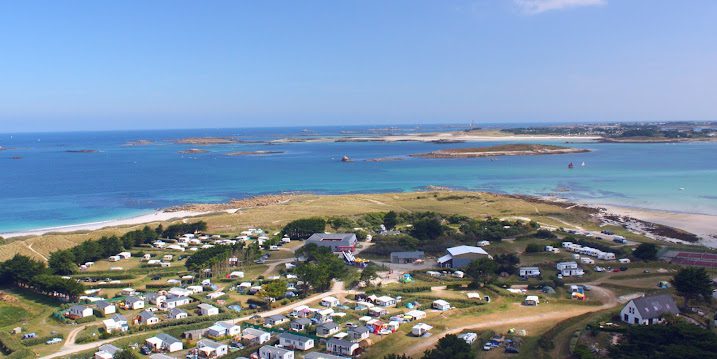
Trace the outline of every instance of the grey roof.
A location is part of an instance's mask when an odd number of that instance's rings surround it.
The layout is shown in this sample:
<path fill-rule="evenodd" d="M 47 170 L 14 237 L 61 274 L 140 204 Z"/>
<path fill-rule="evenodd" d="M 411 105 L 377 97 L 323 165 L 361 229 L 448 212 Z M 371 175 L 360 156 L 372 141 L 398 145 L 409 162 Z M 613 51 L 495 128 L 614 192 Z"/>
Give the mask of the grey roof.
<path fill-rule="evenodd" d="M 152 293 L 147 293 L 145 296 L 148 300 L 151 299 L 157 298 L 165 295 L 162 295 L 156 292 L 150 292 Z"/>
<path fill-rule="evenodd" d="M 204 309 L 216 309 L 216 307 L 212 305 L 204 303 L 202 303 L 198 305 L 199 308 Z"/>
<path fill-rule="evenodd" d="M 393 257 L 400 258 L 419 258 L 424 256 L 424 252 L 422 251 L 408 251 L 404 252 L 391 252 L 390 255 L 393 259 Z"/>
<path fill-rule="evenodd" d="M 216 322 L 215 325 L 220 326 L 226 329 L 228 329 L 232 328 L 236 326 L 236 324 L 225 322 Z"/>
<path fill-rule="evenodd" d="M 179 314 L 187 314 L 187 312 L 181 309 L 177 308 L 173 308 L 169 310 L 169 315 L 172 316 L 176 316 Z"/>
<path fill-rule="evenodd" d="M 142 319 L 146 321 L 147 320 L 151 318 L 155 317 L 154 313 L 147 311 L 142 311 L 139 315 Z"/>
<path fill-rule="evenodd" d="M 335 322 L 331 321 L 329 321 L 318 326 L 317 329 L 323 329 L 321 328 L 328 329 L 332 329 L 340 327 Z"/>
<path fill-rule="evenodd" d="M 125 303 L 131 303 L 143 301 L 144 300 L 138 297 L 130 296 L 125 299 Z"/>
<path fill-rule="evenodd" d="M 315 352 L 310 352 L 312 353 L 307 353 L 304 357 L 304 359 L 346 359 L 346 357 L 338 356 L 330 354 Z"/>
<path fill-rule="evenodd" d="M 197 343 L 198 347 L 201 342 L 202 346 L 209 347 L 215 349 L 216 349 L 222 346 L 224 346 L 226 345 L 209 339 L 202 339 Z"/>
<path fill-rule="evenodd" d="M 273 346 L 266 345 L 260 348 L 260 352 L 267 352 L 280 355 L 292 351 L 287 349 Z"/>
<path fill-rule="evenodd" d="M 71 311 L 83 311 L 88 307 L 86 307 L 82 305 L 75 305 L 71 307 L 68 309 Z"/>
<path fill-rule="evenodd" d="M 113 345 L 109 344 L 103 344 L 105 345 L 101 345 L 98 349 L 101 351 L 103 351 L 112 355 L 113 355 L 117 352 L 122 350 L 121 349 Z"/>
<path fill-rule="evenodd" d="M 348 332 L 362 333 L 366 333 L 366 332 L 370 333 L 371 331 L 368 327 L 364 326 L 359 326 L 357 327 L 353 327 L 348 330 Z"/>
<path fill-rule="evenodd" d="M 528 270 L 532 271 L 535 270 L 539 270 L 539 267 L 520 267 L 519 270 Z"/>
<path fill-rule="evenodd" d="M 302 325 L 311 325 L 311 320 L 307 318 L 301 318 L 294 320 L 293 323 L 296 323 Z"/>
<path fill-rule="evenodd" d="M 284 332 L 286 333 L 282 333 L 277 337 L 281 338 L 303 342 L 306 342 L 314 339 L 303 336 Z"/>
<path fill-rule="evenodd" d="M 159 333 L 161 334 L 157 334 L 155 337 L 159 339 L 163 342 L 171 344 L 179 342 L 181 342 L 180 340 L 174 337 L 164 333 Z"/>
<path fill-rule="evenodd" d="M 679 311 L 673 297 L 667 294 L 663 294 L 661 295 L 650 296 L 637 298 L 632 300 L 641 316 L 644 319 L 651 319 L 658 318 L 665 314 L 679 314 Z"/>
<path fill-rule="evenodd" d="M 289 319 L 285 316 L 278 314 L 277 315 L 273 315 L 266 318 L 267 319 L 269 319 L 273 321 L 280 321 L 287 320 Z"/>
<path fill-rule="evenodd" d="M 192 300 L 188 297 L 180 296 L 174 296 L 172 297 L 167 299 L 166 301 L 167 303 L 174 302 L 184 301 L 188 299 L 191 301 Z"/>
<path fill-rule="evenodd" d="M 115 322 L 123 321 L 127 322 L 127 321 L 126 317 L 121 314 L 115 314 L 111 317 Z"/>
<path fill-rule="evenodd" d="M 355 343 L 350 341 L 341 339 L 332 338 L 327 341 L 327 346 L 330 345 L 337 345 L 337 346 L 349 348 L 355 344 Z"/>
<path fill-rule="evenodd" d="M 150 359 L 175 359 L 175 358 L 165 354 L 160 353 L 156 353 L 149 356 Z"/>
<path fill-rule="evenodd" d="M 100 300 L 95 303 L 97 307 L 101 309 L 109 306 L 113 306 L 114 304 L 104 300 Z"/>
<path fill-rule="evenodd" d="M 350 246 L 354 245 L 357 241 L 356 235 L 353 233 L 337 233 L 333 234 L 321 233 L 315 233 L 306 240 L 306 243 L 312 243 L 316 244 L 320 246 Z"/>

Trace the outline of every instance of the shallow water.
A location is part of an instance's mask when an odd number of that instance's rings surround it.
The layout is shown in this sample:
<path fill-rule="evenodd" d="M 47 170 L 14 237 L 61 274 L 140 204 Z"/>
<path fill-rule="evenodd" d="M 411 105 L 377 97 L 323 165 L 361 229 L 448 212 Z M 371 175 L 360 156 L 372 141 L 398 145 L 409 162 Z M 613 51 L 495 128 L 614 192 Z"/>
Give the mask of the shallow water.
<path fill-rule="evenodd" d="M 261 129 L 238 129 L 12 134 L 0 134 L 0 146 L 11 148 L 0 152 L 0 201 L 0 232 L 20 231 L 128 217 L 175 205 L 192 202 L 219 202 L 251 195 L 288 191 L 307 191 L 325 193 L 408 191 L 434 185 L 486 191 L 540 195 L 556 195 L 569 199 L 598 204 L 608 204 L 697 213 L 717 214 L 717 143 L 645 144 L 612 144 L 584 143 L 567 145 L 593 150 L 588 153 L 558 155 L 463 159 L 434 159 L 406 158 L 400 161 L 368 162 L 367 159 L 422 153 L 442 148 L 497 144 L 506 142 L 489 142 L 454 144 L 441 144 L 406 142 L 390 143 L 332 143 L 238 144 L 213 146 L 177 145 L 171 139 L 204 136 L 236 136 L 248 140 L 306 136 L 310 133 L 298 128 L 267 128 Z M 226 157 L 227 152 L 257 150 L 285 151 L 280 155 Z M 325 127 L 310 129 L 322 135 L 336 135 L 348 127 Z M 156 144 L 144 146 L 126 146 L 127 141 L 150 139 Z M 190 148 L 205 148 L 210 153 L 189 155 L 177 153 Z M 349 131 L 365 134 L 370 127 L 351 127 Z M 97 153 L 71 153 L 67 150 L 97 149 Z M 421 131 L 448 130 L 444 127 L 424 126 Z M 354 162 L 344 164 L 339 159 L 344 155 L 350 156 Z M 572 171 L 566 167 L 570 161 L 577 165 Z M 404 131 L 417 131 L 411 127 L 402 127 Z"/>

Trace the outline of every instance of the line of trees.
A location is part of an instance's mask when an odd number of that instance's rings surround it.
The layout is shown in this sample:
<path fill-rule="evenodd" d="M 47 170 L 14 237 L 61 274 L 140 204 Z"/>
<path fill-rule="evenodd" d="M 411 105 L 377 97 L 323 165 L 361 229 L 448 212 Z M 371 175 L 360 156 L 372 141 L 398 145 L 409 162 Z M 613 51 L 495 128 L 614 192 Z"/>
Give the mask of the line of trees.
<path fill-rule="evenodd" d="M 182 223 L 170 225 L 165 230 L 161 224 L 154 229 L 147 226 L 141 229 L 128 232 L 121 236 L 104 236 L 96 240 L 87 240 L 72 248 L 53 252 L 48 259 L 48 265 L 52 273 L 60 275 L 70 275 L 76 273 L 80 265 L 87 262 L 94 261 L 114 255 L 125 250 L 145 244 L 149 244 L 155 241 L 159 238 L 174 238 L 186 233 L 194 233 L 198 231 L 204 231 L 208 228 L 206 222 L 202 221 L 191 223 Z"/>
<path fill-rule="evenodd" d="M 75 301 L 77 297 L 83 293 L 84 289 L 82 285 L 76 281 L 71 279 L 64 279 L 55 275 L 46 267 L 44 262 L 37 261 L 27 256 L 17 254 L 12 258 L 0 264 L 0 283 L 6 285 L 12 285 L 22 288 L 28 289 L 40 294 L 68 301 Z"/>

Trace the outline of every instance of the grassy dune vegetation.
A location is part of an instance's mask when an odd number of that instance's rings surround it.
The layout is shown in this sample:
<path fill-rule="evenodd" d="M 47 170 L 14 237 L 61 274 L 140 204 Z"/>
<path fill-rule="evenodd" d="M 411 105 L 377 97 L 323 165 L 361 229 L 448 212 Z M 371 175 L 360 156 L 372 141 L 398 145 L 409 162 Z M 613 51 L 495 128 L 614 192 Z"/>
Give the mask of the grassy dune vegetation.
<path fill-rule="evenodd" d="M 429 192 L 335 195 L 318 195 L 306 194 L 294 196 L 286 203 L 243 209 L 232 214 L 224 212 L 198 217 L 209 224 L 208 232 L 224 234 L 236 234 L 249 227 L 258 227 L 278 230 L 289 221 L 310 216 L 351 216 L 374 212 L 387 212 L 391 210 L 399 212 L 426 211 L 448 214 L 459 214 L 471 217 L 530 218 L 544 225 L 559 227 L 577 225 L 587 229 L 597 229 L 596 224 L 592 222 L 589 212 L 576 208 L 566 209 L 567 205 L 554 204 L 501 195 L 475 192 L 434 191 Z M 0 260 L 5 260 L 17 253 L 36 258 L 46 257 L 56 250 L 69 248 L 89 239 L 96 239 L 102 236 L 119 235 L 132 230 L 141 229 L 144 225 L 110 228 L 90 232 L 49 234 L 42 236 L 12 239 L 0 247 Z M 176 222 L 162 223 L 166 226 Z"/>

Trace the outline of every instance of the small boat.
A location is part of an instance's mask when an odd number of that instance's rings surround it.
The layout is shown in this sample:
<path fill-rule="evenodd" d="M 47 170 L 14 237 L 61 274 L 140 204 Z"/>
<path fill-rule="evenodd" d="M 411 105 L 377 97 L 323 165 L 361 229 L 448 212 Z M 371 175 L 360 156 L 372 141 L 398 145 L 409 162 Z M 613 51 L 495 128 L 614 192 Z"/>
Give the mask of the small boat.
<path fill-rule="evenodd" d="M 586 165 L 587 164 L 583 161 L 581 164 L 582 167 L 585 167 Z"/>
<path fill-rule="evenodd" d="M 568 166 L 569 169 L 573 169 L 574 167 L 574 165 L 571 161 L 568 165 Z"/>

